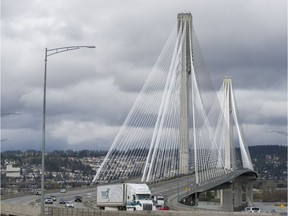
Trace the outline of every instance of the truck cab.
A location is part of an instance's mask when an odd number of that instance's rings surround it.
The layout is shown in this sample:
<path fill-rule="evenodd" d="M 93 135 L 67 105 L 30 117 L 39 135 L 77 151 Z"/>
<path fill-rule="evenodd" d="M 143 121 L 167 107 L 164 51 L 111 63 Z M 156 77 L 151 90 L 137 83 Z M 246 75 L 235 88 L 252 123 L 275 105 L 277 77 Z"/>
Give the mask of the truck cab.
<path fill-rule="evenodd" d="M 127 184 L 126 190 L 127 194 L 127 207 L 126 205 L 127 210 L 153 210 L 153 203 L 150 190 L 148 186 L 145 184 L 134 184 L 130 183 L 132 184 Z"/>

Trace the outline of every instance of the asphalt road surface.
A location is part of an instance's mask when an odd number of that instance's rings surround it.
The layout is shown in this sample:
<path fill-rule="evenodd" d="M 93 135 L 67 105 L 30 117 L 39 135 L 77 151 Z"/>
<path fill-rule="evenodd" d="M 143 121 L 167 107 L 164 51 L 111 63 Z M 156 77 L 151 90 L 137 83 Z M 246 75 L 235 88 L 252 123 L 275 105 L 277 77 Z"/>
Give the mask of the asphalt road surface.
<path fill-rule="evenodd" d="M 60 190 L 52 193 L 48 191 L 45 195 L 45 198 L 51 196 L 51 195 L 55 196 L 57 200 L 52 203 L 54 204 L 44 204 L 47 206 L 54 206 L 66 208 L 64 204 L 59 204 L 59 199 L 63 199 L 66 201 L 72 201 L 74 205 L 74 208 L 85 208 L 96 207 L 95 203 L 97 191 L 97 186 L 93 186 L 89 187 L 74 189 L 67 189 L 66 193 L 60 193 Z M 167 181 L 152 184 L 148 185 L 153 195 L 162 194 L 165 200 L 174 198 L 173 199 L 177 201 L 178 194 L 182 192 L 192 184 L 196 180 L 192 176 L 186 177 L 179 178 Z M 19 205 L 36 205 L 40 206 L 41 195 L 25 195 L 27 196 L 18 197 L 2 200 L 0 201 L 8 204 Z M 75 196 L 82 196 L 82 203 L 74 201 Z M 141 180 L 139 179 L 131 181 L 128 182 L 135 182 Z M 180 189 L 179 192 L 178 185 Z M 84 203 L 86 204 L 84 207 Z M 89 206 L 86 205 L 89 204 Z"/>

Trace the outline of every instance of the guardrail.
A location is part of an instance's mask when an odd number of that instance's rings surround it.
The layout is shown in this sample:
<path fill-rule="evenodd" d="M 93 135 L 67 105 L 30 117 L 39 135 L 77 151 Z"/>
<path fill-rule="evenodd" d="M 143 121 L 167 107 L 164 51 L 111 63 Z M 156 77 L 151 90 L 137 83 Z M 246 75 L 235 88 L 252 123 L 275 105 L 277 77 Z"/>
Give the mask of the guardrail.
<path fill-rule="evenodd" d="M 223 215 L 228 216 L 251 216 L 251 213 L 241 212 L 227 212 L 205 211 L 198 210 L 182 211 L 127 211 L 105 211 L 96 209 L 78 208 L 69 208 L 49 207 L 45 207 L 45 215 L 41 216 L 125 216 L 129 215 L 142 216 L 152 215 L 169 216 L 206 216 L 208 215 L 219 216 Z M 40 216 L 40 207 L 35 207 L 28 205 L 23 206 L 19 205 L 12 205 L 4 203 L 1 203 L 1 215 L 33 216 Z M 271 215 L 266 213 L 257 213 L 258 216 Z"/>

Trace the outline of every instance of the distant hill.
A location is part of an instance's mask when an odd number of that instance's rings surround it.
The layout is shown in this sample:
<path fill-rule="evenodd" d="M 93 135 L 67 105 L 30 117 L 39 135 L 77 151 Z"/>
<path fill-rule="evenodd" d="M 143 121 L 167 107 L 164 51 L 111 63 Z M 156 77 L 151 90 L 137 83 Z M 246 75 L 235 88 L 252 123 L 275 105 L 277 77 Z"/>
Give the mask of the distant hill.
<path fill-rule="evenodd" d="M 252 162 L 255 170 L 259 175 L 258 181 L 265 180 L 274 180 L 282 182 L 287 185 L 287 146 L 269 145 L 264 145 L 260 146 L 248 146 L 250 153 Z M 65 158 L 77 158 L 80 163 L 80 159 L 84 157 L 97 157 L 106 155 L 108 153 L 105 151 L 98 151 L 86 150 L 76 151 L 70 150 L 62 151 L 57 150 L 48 153 L 46 160 L 46 167 L 50 171 L 54 171 L 59 170 L 59 167 L 64 166 L 62 162 L 66 164 Z M 3 166 L 6 160 L 11 160 L 17 162 L 15 163 L 21 165 L 24 163 L 41 164 L 41 152 L 34 150 L 29 150 L 25 152 L 17 151 L 7 151 L 1 153 L 1 163 Z M 240 152 L 239 147 L 236 151 L 239 156 Z M 79 168 L 81 164 L 77 164 Z M 49 160 L 50 157 L 53 160 Z M 53 158 L 57 158 L 54 161 Z M 83 169 L 83 166 L 80 167 Z M 63 160 L 61 163 L 61 159 Z"/>
<path fill-rule="evenodd" d="M 252 162 L 255 170 L 259 175 L 259 180 L 264 179 L 269 180 L 267 179 L 276 180 L 281 180 L 287 182 L 287 146 L 269 145 L 264 145 L 260 146 L 249 146 L 249 150 L 251 157 Z"/>
<path fill-rule="evenodd" d="M 287 146 L 271 145 L 262 145 L 258 146 L 248 146 L 251 157 L 255 158 L 258 157 L 262 157 L 259 155 L 276 155 L 285 160 L 286 162 L 287 160 Z"/>

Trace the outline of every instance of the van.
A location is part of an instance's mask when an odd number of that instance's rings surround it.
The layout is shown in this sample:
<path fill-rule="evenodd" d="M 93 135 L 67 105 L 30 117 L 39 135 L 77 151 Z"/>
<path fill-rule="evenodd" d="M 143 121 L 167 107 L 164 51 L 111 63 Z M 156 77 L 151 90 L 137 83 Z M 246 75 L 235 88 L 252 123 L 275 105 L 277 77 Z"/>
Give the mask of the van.
<path fill-rule="evenodd" d="M 41 195 L 41 190 L 42 192 L 41 188 L 39 188 L 35 190 L 35 195 Z M 44 194 L 46 190 L 44 188 Z"/>
<path fill-rule="evenodd" d="M 261 211 L 262 210 L 258 207 L 246 207 L 245 210 L 245 212 L 253 212 L 260 213 Z"/>

